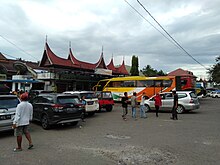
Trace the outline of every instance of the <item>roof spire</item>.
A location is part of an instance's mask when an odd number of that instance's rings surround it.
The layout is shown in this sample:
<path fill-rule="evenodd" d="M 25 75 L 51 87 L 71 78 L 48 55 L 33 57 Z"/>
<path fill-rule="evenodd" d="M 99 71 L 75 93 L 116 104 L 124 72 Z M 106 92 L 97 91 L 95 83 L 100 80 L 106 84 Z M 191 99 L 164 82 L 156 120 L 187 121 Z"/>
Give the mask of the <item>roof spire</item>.
<path fill-rule="evenodd" d="M 47 36 L 46 34 L 45 42 L 47 43 Z"/>

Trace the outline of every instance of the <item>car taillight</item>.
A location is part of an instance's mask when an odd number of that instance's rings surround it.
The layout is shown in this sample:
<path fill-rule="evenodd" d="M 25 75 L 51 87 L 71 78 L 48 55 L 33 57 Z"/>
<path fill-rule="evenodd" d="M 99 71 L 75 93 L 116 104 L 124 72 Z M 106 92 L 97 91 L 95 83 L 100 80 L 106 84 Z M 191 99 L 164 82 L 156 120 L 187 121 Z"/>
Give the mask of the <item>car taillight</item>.
<path fill-rule="evenodd" d="M 56 112 L 60 112 L 64 110 L 62 109 L 65 108 L 61 105 L 57 104 L 53 104 L 52 106 L 51 104 L 52 109 Z"/>
<path fill-rule="evenodd" d="M 189 103 L 194 103 L 194 100 L 192 98 Z"/>

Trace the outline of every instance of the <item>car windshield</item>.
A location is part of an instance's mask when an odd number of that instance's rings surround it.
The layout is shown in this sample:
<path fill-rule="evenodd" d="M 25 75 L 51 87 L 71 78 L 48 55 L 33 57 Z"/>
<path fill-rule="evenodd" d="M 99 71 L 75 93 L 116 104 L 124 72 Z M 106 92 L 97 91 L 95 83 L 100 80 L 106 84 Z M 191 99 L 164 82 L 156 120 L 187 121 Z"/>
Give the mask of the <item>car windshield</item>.
<path fill-rule="evenodd" d="M 85 99 L 89 99 L 96 98 L 98 97 L 94 94 L 96 93 L 81 93 L 80 96 L 81 99 L 84 95 L 85 97 Z"/>
<path fill-rule="evenodd" d="M 61 98 L 61 96 L 57 98 L 58 103 L 63 104 L 72 104 L 70 103 L 76 104 L 80 104 L 80 102 L 78 98 L 79 97 L 70 97 L 72 96 L 64 97 L 62 96 Z"/>
<path fill-rule="evenodd" d="M 19 100 L 15 97 L 1 97 L 0 100 L 0 107 L 1 109 L 8 108 L 6 109 L 10 108 L 14 108 L 17 107 L 17 106 L 19 102 Z"/>

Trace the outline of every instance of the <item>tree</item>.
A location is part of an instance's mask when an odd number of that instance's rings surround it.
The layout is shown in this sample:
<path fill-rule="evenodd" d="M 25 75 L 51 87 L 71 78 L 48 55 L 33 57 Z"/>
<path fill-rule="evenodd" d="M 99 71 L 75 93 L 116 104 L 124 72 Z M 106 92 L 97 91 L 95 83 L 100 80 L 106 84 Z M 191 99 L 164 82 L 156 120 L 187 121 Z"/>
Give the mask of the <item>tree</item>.
<path fill-rule="evenodd" d="M 216 62 L 218 62 L 210 68 L 208 72 L 208 73 L 210 76 L 211 80 L 219 84 L 220 82 L 220 56 L 216 58 Z"/>
<path fill-rule="evenodd" d="M 137 57 L 133 55 L 132 58 L 132 62 L 131 71 L 130 69 L 131 76 L 139 76 L 139 70 L 138 69 L 139 65 L 138 61 L 138 57 Z"/>
<path fill-rule="evenodd" d="M 157 76 L 162 76 L 166 75 L 162 70 L 158 71 L 154 69 L 149 65 L 145 66 L 141 71 L 145 76 L 150 76 L 148 77 Z"/>

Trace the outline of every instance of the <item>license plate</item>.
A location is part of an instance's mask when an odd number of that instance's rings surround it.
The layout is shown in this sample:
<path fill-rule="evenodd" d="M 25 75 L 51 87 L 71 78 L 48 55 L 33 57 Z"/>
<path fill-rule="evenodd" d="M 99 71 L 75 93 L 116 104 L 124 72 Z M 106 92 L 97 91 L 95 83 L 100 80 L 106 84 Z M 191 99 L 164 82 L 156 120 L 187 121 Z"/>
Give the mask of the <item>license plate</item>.
<path fill-rule="evenodd" d="M 67 111 L 71 111 L 75 109 L 72 108 L 67 108 Z"/>
<path fill-rule="evenodd" d="M 0 116 L 0 120 L 7 120 L 12 118 L 12 116 L 10 115 L 2 115 L 4 116 Z"/>
<path fill-rule="evenodd" d="M 87 102 L 88 105 L 92 105 L 93 103 L 93 101 L 91 101 Z"/>

